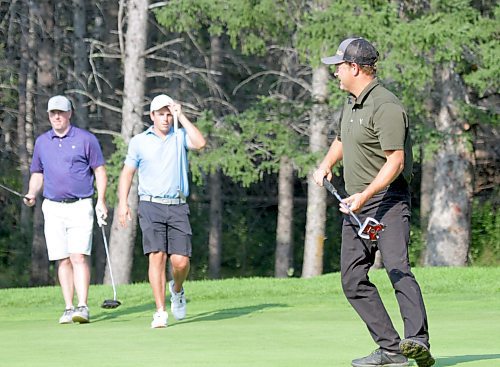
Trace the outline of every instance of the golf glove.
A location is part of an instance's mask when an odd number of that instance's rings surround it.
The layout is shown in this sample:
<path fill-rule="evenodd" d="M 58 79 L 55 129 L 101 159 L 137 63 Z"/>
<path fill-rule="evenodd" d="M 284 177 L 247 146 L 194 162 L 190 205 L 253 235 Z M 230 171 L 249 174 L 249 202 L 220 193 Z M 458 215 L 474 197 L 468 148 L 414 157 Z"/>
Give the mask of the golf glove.
<path fill-rule="evenodd" d="M 101 228 L 103 225 L 107 225 L 107 223 L 105 220 L 107 216 L 105 210 L 100 203 L 98 203 L 95 208 L 95 211 L 97 219 L 97 223 Z"/>

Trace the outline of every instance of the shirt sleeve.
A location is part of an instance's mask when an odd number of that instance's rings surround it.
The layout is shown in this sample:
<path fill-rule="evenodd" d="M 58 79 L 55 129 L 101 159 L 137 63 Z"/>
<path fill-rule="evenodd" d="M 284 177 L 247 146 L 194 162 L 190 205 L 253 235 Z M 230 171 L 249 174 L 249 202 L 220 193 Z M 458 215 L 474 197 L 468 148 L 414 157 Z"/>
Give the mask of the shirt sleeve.
<path fill-rule="evenodd" d="M 94 169 L 105 164 L 105 162 L 101 148 L 99 143 L 95 135 L 91 134 L 89 136 L 89 164 L 92 169 Z"/>
<path fill-rule="evenodd" d="M 399 105 L 395 103 L 386 103 L 381 105 L 375 113 L 373 119 L 374 129 L 379 139 L 382 150 L 403 150 L 405 141 L 406 131 L 408 127 L 408 118 L 403 108 Z"/>
<path fill-rule="evenodd" d="M 40 155 L 40 143 L 38 138 L 35 142 L 33 156 L 30 168 L 30 172 L 33 173 L 43 173 L 44 170 Z"/>
<path fill-rule="evenodd" d="M 185 129 L 183 128 L 181 128 L 180 131 L 181 131 L 183 136 L 182 135 L 182 140 L 183 146 L 187 151 L 188 149 L 188 144 L 189 136 L 187 134 Z"/>
<path fill-rule="evenodd" d="M 130 140 L 126 157 L 124 163 L 126 165 L 130 167 L 138 168 L 139 166 L 139 157 L 137 149 L 137 137 L 136 139 L 135 137 Z"/>

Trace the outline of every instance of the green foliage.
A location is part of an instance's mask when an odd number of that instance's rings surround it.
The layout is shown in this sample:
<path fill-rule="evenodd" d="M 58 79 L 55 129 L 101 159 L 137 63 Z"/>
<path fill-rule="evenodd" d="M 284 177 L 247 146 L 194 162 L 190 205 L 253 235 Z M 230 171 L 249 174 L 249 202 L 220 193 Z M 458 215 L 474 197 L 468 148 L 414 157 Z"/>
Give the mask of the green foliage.
<path fill-rule="evenodd" d="M 477 198 L 473 202 L 471 226 L 472 233 L 471 235 L 470 258 L 472 264 L 482 266 L 500 266 L 500 214 L 497 207 L 494 203 L 490 202 L 481 203 Z M 498 196 L 498 188 L 496 191 Z"/>
<path fill-rule="evenodd" d="M 220 35 L 224 33 L 228 35 L 233 48 L 241 45 L 242 52 L 247 55 L 254 54 L 263 54 L 266 49 L 266 40 L 275 41 L 288 35 L 286 29 L 294 24 L 289 22 L 288 1 L 263 0 L 259 1 L 249 0 L 178 0 L 169 2 L 164 6 L 159 8 L 154 12 L 159 23 L 169 30 L 180 32 L 187 32 L 200 31 L 206 27 L 209 33 L 213 35 Z"/>
<path fill-rule="evenodd" d="M 435 10 L 409 21 L 400 21 L 396 22 L 390 36 L 385 39 L 381 39 L 380 47 L 386 54 L 382 62 L 383 68 L 387 67 L 391 77 L 400 87 L 405 105 L 412 107 L 417 114 L 424 115 L 424 101 L 435 83 L 434 72 L 441 67 L 453 67 L 464 79 L 468 85 L 477 88 L 479 95 L 483 95 L 487 90 L 498 90 L 499 76 L 499 68 L 497 60 L 500 56 L 500 49 L 498 43 L 498 20 L 499 6 L 496 7 L 494 19 L 482 15 L 470 5 L 469 1 L 453 1 L 433 1 L 431 7 Z"/>
<path fill-rule="evenodd" d="M 259 102 L 239 115 L 228 115 L 219 126 L 215 127 L 210 113 L 206 112 L 197 122 L 200 129 L 208 136 L 212 146 L 201 155 L 194 155 L 190 157 L 193 176 L 196 182 L 203 172 L 208 173 L 214 172 L 215 169 L 220 168 L 224 174 L 245 187 L 262 179 L 265 174 L 278 173 L 280 158 L 285 155 L 293 159 L 300 157 L 305 154 L 306 148 L 300 144 L 298 134 L 292 129 L 291 124 L 295 119 L 300 120 L 300 116 L 306 111 L 304 105 L 297 103 L 280 102 L 270 98 L 262 98 Z M 304 163 L 303 159 L 300 163 Z"/>
<path fill-rule="evenodd" d="M 108 207 L 114 207 L 117 203 L 118 199 L 117 195 L 118 189 L 119 178 L 127 152 L 127 145 L 121 136 L 115 136 L 113 139 L 116 149 L 106 162 L 106 167 L 108 179 L 108 186 L 106 192 L 106 199 Z"/>
<path fill-rule="evenodd" d="M 496 112 L 493 108 L 485 110 L 486 109 L 475 107 L 477 106 L 463 104 L 461 107 L 461 115 L 465 121 L 471 125 L 475 125 L 481 123 L 490 124 L 491 126 L 498 127 L 500 126 L 500 114 Z"/>
<path fill-rule="evenodd" d="M 410 230 L 410 241 L 408 251 L 409 258 L 411 267 L 413 267 L 421 265 L 421 261 L 423 253 L 425 249 L 425 244 L 422 231 L 420 227 L 419 223 L 412 223 Z M 414 218 L 414 216 L 411 217 Z"/>
<path fill-rule="evenodd" d="M 360 0 L 351 1 L 347 0 L 341 0 L 330 3 L 326 9 L 317 9 L 304 14 L 303 23 L 297 38 L 297 45 L 303 59 L 308 61 L 313 67 L 319 64 L 321 57 L 329 56 L 335 54 L 340 41 L 348 37 L 361 36 L 375 43 L 380 39 L 386 38 L 397 14 L 389 2 L 379 1 L 372 1 L 368 2 Z"/>
<path fill-rule="evenodd" d="M 492 18 L 485 16 L 480 17 L 474 26 L 470 31 L 474 44 L 465 44 L 464 48 L 474 55 L 467 70 L 464 71 L 464 78 L 467 84 L 476 89 L 480 97 L 484 96 L 487 92 L 494 93 L 498 92 L 500 85 L 500 68 L 498 64 L 500 57 L 500 48 L 498 40 L 500 36 L 500 24 L 499 20 L 500 16 L 500 4 L 497 3 L 494 9 L 494 14 Z"/>
<path fill-rule="evenodd" d="M 29 244 L 30 233 L 23 233 L 21 222 L 21 212 L 22 202 L 20 198 L 0 188 L 0 288 L 16 286 L 27 286 L 29 279 L 29 264 L 31 257 L 30 242 Z M 23 187 L 20 174 L 14 167 L 16 160 L 12 159 L 0 159 L 0 171 L 2 171 L 2 177 L 0 181 L 3 185 L 19 192 L 23 192 Z"/>

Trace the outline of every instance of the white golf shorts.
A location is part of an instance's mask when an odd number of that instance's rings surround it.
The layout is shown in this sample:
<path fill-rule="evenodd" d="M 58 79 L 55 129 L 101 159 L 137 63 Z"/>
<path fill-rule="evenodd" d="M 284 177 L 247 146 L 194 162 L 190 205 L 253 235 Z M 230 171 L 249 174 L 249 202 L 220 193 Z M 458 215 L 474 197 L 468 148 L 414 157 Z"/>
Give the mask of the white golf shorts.
<path fill-rule="evenodd" d="M 45 223 L 44 228 L 46 242 L 49 260 L 53 261 L 68 258 L 70 254 L 79 254 L 90 255 L 92 247 L 92 234 L 94 219 L 94 212 L 92 198 L 87 198 L 71 203 L 61 203 L 45 199 L 42 204 L 42 208 Z"/>

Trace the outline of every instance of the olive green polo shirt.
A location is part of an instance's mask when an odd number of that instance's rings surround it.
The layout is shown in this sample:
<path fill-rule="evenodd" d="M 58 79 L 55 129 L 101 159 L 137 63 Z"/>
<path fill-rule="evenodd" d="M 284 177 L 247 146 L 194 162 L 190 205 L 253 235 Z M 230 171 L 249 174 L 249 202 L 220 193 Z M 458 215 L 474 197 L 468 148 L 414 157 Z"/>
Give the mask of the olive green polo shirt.
<path fill-rule="evenodd" d="M 379 84 L 377 79 L 374 79 L 357 98 L 350 96 L 344 106 L 340 126 L 340 139 L 342 143 L 343 153 L 344 177 L 347 192 L 351 195 L 364 190 L 374 179 L 386 161 L 384 150 L 404 150 L 405 154 L 404 168 L 402 175 L 409 184 L 411 177 L 413 160 L 408 118 L 403 106 L 397 97 Z"/>

